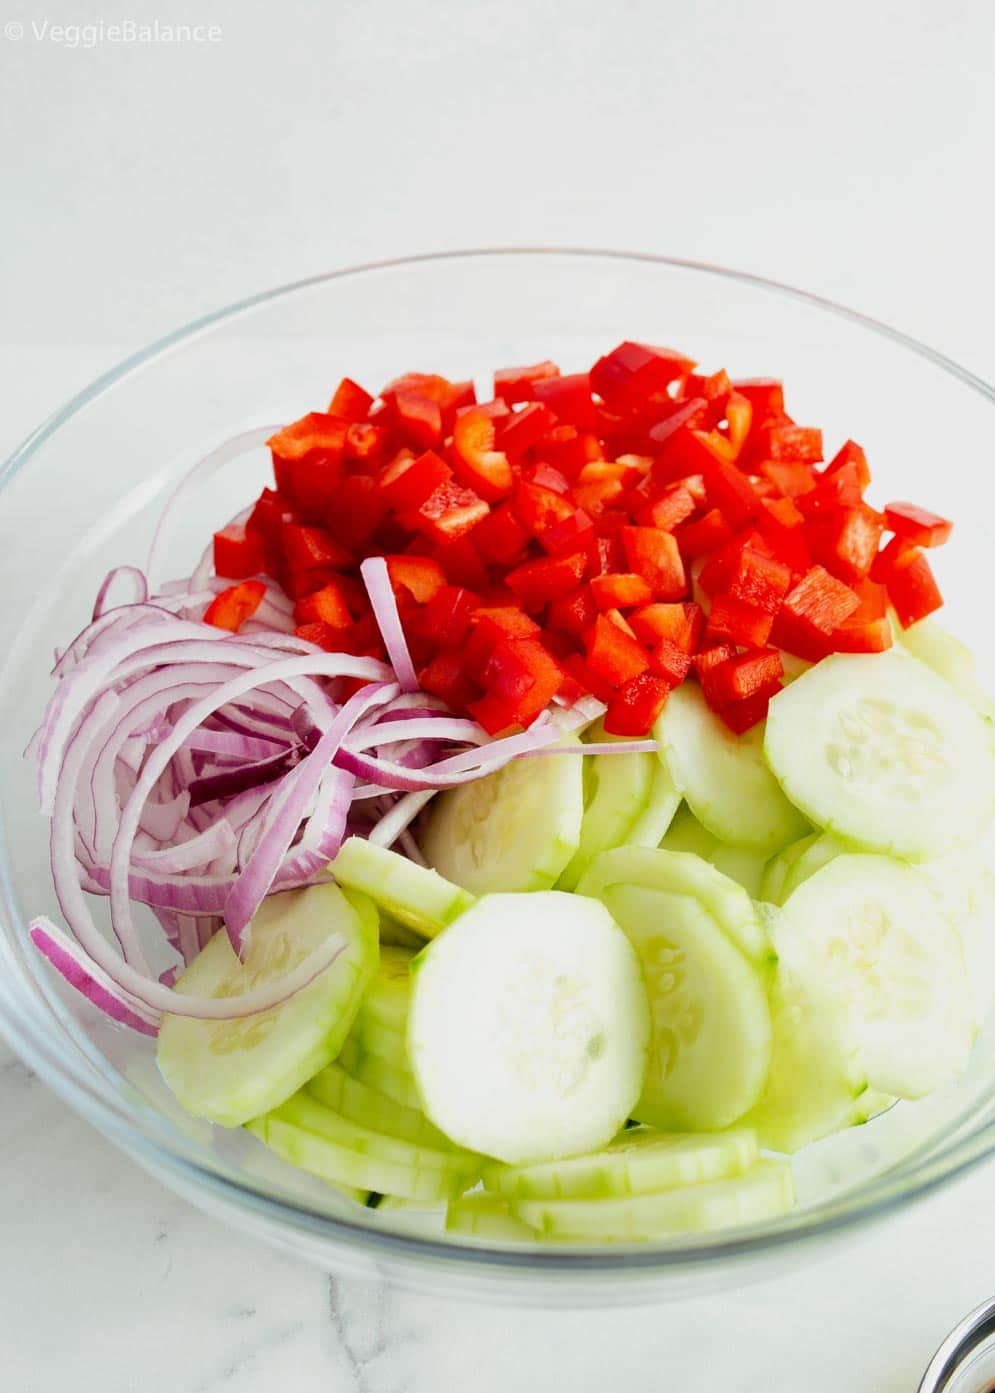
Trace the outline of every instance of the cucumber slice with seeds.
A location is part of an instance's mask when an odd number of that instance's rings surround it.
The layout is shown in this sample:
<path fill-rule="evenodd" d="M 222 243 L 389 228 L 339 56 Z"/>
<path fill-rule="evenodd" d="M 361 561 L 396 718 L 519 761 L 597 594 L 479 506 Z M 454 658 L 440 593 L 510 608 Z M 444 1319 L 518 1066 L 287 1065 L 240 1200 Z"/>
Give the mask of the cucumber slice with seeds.
<path fill-rule="evenodd" d="M 507 1199 L 587 1198 L 656 1192 L 728 1177 L 745 1171 L 758 1159 L 757 1136 L 747 1129 L 713 1134 L 667 1134 L 643 1125 L 625 1130 L 600 1153 L 520 1168 L 490 1164 L 485 1166 L 481 1175 L 486 1189 Z"/>
<path fill-rule="evenodd" d="M 177 981 L 177 990 L 202 997 L 235 996 L 265 982 L 285 976 L 332 934 L 341 932 L 348 942 L 345 951 L 302 991 L 283 1004 L 247 1018 L 225 1021 L 208 1021 L 164 1014 L 157 1041 L 157 1064 L 168 1085 L 187 1111 L 228 1127 L 238 1126 L 283 1102 L 338 1053 L 352 1025 L 378 961 L 378 918 L 372 900 L 323 884 L 266 898 L 254 916 L 245 961 L 240 963 L 225 932 L 217 933 Z"/>
<path fill-rule="evenodd" d="M 686 682 L 672 692 L 654 730 L 675 783 L 701 825 L 722 841 L 751 848 L 769 855 L 806 833 L 810 827 L 804 816 L 788 800 L 764 759 L 762 725 L 738 737 L 708 708 L 698 685 Z M 800 679 L 789 690 L 794 692 L 804 679 Z"/>
<path fill-rule="evenodd" d="M 427 938 L 432 938 L 474 902 L 473 896 L 459 886 L 451 883 L 434 871 L 420 866 L 403 856 L 359 837 L 350 837 L 343 845 L 331 866 L 332 873 L 340 884 L 351 887 L 367 895 L 388 914 Z"/>
<path fill-rule="evenodd" d="M 584 809 L 583 758 L 573 753 L 514 760 L 499 771 L 435 797 L 420 846 L 430 866 L 474 894 L 551 889 L 579 847 Z M 578 738 L 565 736 L 563 744 L 581 745 Z"/>
<path fill-rule="evenodd" d="M 995 761 L 988 726 L 948 683 L 910 656 L 894 651 L 871 655 L 831 655 L 772 699 L 765 740 L 765 753 L 788 795 L 818 825 L 863 847 L 915 860 L 925 859 L 973 838 L 995 808 Z"/>
<path fill-rule="evenodd" d="M 578 887 L 581 894 L 598 897 L 629 936 L 644 965 L 653 1021 L 653 1041 L 642 1095 L 632 1111 L 632 1117 L 669 1131 L 712 1131 L 729 1126 L 756 1104 L 766 1080 L 771 1050 L 771 1023 L 766 992 L 773 955 L 767 935 L 743 889 L 692 854 L 622 847 L 599 857 Z"/>

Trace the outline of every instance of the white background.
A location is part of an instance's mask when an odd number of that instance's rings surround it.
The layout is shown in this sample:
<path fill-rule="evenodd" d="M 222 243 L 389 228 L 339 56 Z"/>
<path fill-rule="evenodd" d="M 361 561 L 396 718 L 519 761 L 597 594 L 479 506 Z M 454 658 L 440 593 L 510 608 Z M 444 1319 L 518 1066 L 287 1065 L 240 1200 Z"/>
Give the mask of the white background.
<path fill-rule="evenodd" d="M 285 4 L 5 3 L 0 15 L 0 448 L 9 447 L 73 390 L 122 355 L 190 318 L 265 286 L 360 260 L 447 247 L 525 243 L 599 245 L 669 253 L 765 273 L 849 303 L 921 337 L 990 379 L 995 369 L 991 135 L 995 132 L 995 12 L 989 0 L 739 4 L 721 0 L 427 0 L 292 0 Z M 913 1388 L 933 1346 L 966 1307 L 995 1292 L 994 1169 L 972 1177 L 798 1278 L 676 1307 L 598 1315 L 491 1312 L 333 1282 L 243 1243 L 173 1199 L 72 1116 L 5 1053 L 0 1057 L 0 1333 L 5 1385 L 18 1393 L 332 1390 L 336 1393 L 500 1393 L 559 1385 L 586 1393 L 617 1377 L 635 1388 L 740 1393 L 902 1393 Z M 53 25 L 155 20 L 221 26 L 221 42 L 169 45 L 55 42 Z M 979 441 L 978 470 L 991 468 L 991 441 Z"/>

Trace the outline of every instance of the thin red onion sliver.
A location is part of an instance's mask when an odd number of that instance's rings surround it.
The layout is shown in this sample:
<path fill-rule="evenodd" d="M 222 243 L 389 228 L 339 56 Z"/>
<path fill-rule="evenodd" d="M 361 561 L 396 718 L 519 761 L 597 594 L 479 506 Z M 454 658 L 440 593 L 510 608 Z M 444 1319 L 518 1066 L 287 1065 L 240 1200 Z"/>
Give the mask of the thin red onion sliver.
<path fill-rule="evenodd" d="M 402 690 L 414 693 L 418 688 L 418 679 L 403 631 L 386 560 L 382 557 L 369 557 L 361 563 L 360 570 L 391 665 Z"/>
<path fill-rule="evenodd" d="M 101 585 L 95 601 L 92 616 L 93 620 L 99 620 L 108 609 L 120 607 L 108 603 L 110 594 L 119 581 L 126 580 L 130 585 L 132 592 L 131 599 L 121 603 L 126 604 L 145 604 L 149 597 L 149 588 L 144 572 L 135 566 L 123 565 L 110 570 Z"/>
<path fill-rule="evenodd" d="M 71 939 L 51 921 L 39 916 L 30 922 L 29 933 L 33 943 L 65 980 L 109 1017 L 141 1033 L 155 1037 L 158 1032 L 158 1019 L 139 1003 L 132 1001 L 119 986 L 89 960 Z"/>

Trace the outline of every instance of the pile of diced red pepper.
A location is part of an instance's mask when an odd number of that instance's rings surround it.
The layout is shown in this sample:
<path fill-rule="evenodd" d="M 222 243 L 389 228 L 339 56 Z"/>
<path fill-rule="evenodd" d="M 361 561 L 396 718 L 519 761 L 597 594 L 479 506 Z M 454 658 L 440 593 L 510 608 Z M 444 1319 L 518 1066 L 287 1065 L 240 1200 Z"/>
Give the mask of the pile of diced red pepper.
<path fill-rule="evenodd" d="M 878 652 L 892 644 L 888 604 L 906 627 L 943 603 L 924 550 L 947 540 L 950 522 L 900 501 L 878 511 L 864 500 L 870 476 L 863 449 L 850 440 L 824 466 L 821 430 L 797 425 L 785 411 L 782 384 L 773 380 L 731 381 L 724 371 L 700 376 L 692 361 L 672 350 L 625 341 L 586 372 L 563 375 L 552 361 L 495 372 L 493 400 L 477 404 L 473 384 L 415 372 L 393 381 L 376 397 L 344 378 L 325 413 L 311 413 L 271 438 L 276 489 L 264 489 L 247 521 L 214 535 L 216 574 L 244 582 L 218 596 L 205 618 L 236 629 L 260 604 L 263 574 L 276 580 L 295 602 L 296 633 L 329 650 L 384 657 L 383 645 L 357 568 L 368 555 L 384 555 L 421 687 L 494 733 L 530 724 L 555 699 L 569 704 L 589 692 L 607 704 L 606 732 L 634 737 L 647 733 L 674 687 L 693 674 L 711 707 L 737 733 L 761 721 L 783 678 L 781 649 L 813 662 L 833 652 Z"/>

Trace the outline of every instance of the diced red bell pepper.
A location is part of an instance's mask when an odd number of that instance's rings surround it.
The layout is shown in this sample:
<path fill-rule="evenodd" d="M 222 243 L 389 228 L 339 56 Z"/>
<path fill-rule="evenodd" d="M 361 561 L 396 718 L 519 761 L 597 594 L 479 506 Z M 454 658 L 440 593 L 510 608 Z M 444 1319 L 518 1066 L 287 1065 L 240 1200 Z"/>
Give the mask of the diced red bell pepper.
<path fill-rule="evenodd" d="M 662 637 L 650 648 L 650 658 L 651 668 L 654 673 L 665 680 L 669 686 L 674 687 L 680 685 L 688 675 L 692 662 L 691 656 L 669 638 Z"/>
<path fill-rule="evenodd" d="M 693 665 L 703 690 L 708 679 L 708 674 L 720 664 L 737 655 L 737 648 L 731 643 L 721 643 L 699 652 L 693 656 Z"/>
<path fill-rule="evenodd" d="M 620 516 L 618 529 L 596 537 L 590 548 L 592 574 L 611 574 L 623 571 L 627 564 L 625 552 L 621 539 L 621 528 L 626 524 L 624 516 Z M 599 519 L 599 526 L 603 525 L 608 519 Z"/>
<path fill-rule="evenodd" d="M 381 391 L 389 415 L 399 395 L 404 392 L 413 393 L 436 403 L 441 411 L 443 433 L 449 433 L 457 410 L 476 401 L 473 382 L 467 381 L 455 383 L 439 375 L 411 372 L 393 380 Z"/>
<path fill-rule="evenodd" d="M 775 557 L 796 573 L 807 571 L 811 567 L 812 559 L 805 539 L 804 516 L 790 497 L 762 500 L 755 524 L 757 530 L 771 549 Z"/>
<path fill-rule="evenodd" d="M 733 525 L 742 526 L 755 516 L 759 506 L 759 500 L 748 479 L 731 460 L 722 457 L 713 446 L 708 435 L 699 431 L 688 431 L 689 440 L 683 443 L 684 454 L 697 461 L 695 469 L 689 469 L 687 473 L 700 473 L 704 479 L 709 501 L 720 510 Z M 679 443 L 676 439 L 671 448 L 676 448 Z"/>
<path fill-rule="evenodd" d="M 545 404 L 532 401 L 499 423 L 498 443 L 505 454 L 519 458 L 545 438 L 555 425 L 555 417 Z"/>
<path fill-rule="evenodd" d="M 887 613 L 888 596 L 885 587 L 870 580 L 863 580 L 855 588 L 861 604 L 831 636 L 833 651 L 846 652 L 882 652 L 893 645 L 893 633 Z"/>
<path fill-rule="evenodd" d="M 774 615 L 759 607 L 727 594 L 720 594 L 715 597 L 709 614 L 705 632 L 706 641 L 713 642 L 728 640 L 748 648 L 763 647 L 769 639 L 774 621 Z"/>
<path fill-rule="evenodd" d="M 418 604 L 427 604 L 446 584 L 446 576 L 440 564 L 432 558 L 413 555 L 389 555 L 385 558 L 392 587 L 398 599 L 405 598 L 405 593 Z"/>
<path fill-rule="evenodd" d="M 710 375 L 688 373 L 682 385 L 682 395 L 688 398 L 700 397 L 711 403 L 718 401 L 724 402 L 733 388 L 727 372 L 723 368 Z"/>
<path fill-rule="evenodd" d="M 757 448 L 761 457 L 769 460 L 817 463 L 823 459 L 822 430 L 793 425 L 768 425 L 757 431 Z"/>
<path fill-rule="evenodd" d="M 595 621 L 598 611 L 590 586 L 581 586 L 565 596 L 550 603 L 547 613 L 546 622 L 549 629 L 578 638 L 582 637 Z"/>
<path fill-rule="evenodd" d="M 339 383 L 328 407 L 328 413 L 351 422 L 361 422 L 365 420 L 375 399 L 350 377 L 344 377 Z"/>
<path fill-rule="evenodd" d="M 799 498 L 798 507 L 809 517 L 846 507 L 858 507 L 862 502 L 862 490 L 859 465 L 853 461 L 849 461 L 830 474 L 825 472 L 818 476 L 815 489 Z"/>
<path fill-rule="evenodd" d="M 245 580 L 223 591 L 210 602 L 204 616 L 204 622 L 213 626 L 236 632 L 240 629 L 241 625 L 255 613 L 265 594 L 267 588 L 263 582 L 252 580 Z"/>
<path fill-rule="evenodd" d="M 388 436 L 386 431 L 375 425 L 364 422 L 353 422 L 348 428 L 344 450 L 344 460 L 358 462 L 368 473 L 382 463 L 388 447 Z"/>
<path fill-rule="evenodd" d="M 493 502 L 510 495 L 514 486 L 514 475 L 507 456 L 503 451 L 495 449 L 495 423 L 480 407 L 472 406 L 457 414 L 453 430 L 453 466 L 460 483 L 473 490 L 486 501 Z"/>
<path fill-rule="evenodd" d="M 938 546 L 946 542 L 951 534 L 953 523 L 940 516 L 908 502 L 893 502 L 885 506 L 885 526 L 898 536 L 914 545 L 927 548 Z"/>
<path fill-rule="evenodd" d="M 707 423 L 709 412 L 709 404 L 702 398 L 694 398 L 685 402 L 669 404 L 663 408 L 664 414 L 647 431 L 647 441 L 660 450 L 684 427 L 693 430 L 701 428 Z M 659 464 L 661 471 L 658 476 L 658 482 L 670 482 L 681 475 L 681 465 L 677 466 L 676 473 L 667 473 L 662 458 Z"/>
<path fill-rule="evenodd" d="M 755 468 L 759 475 L 773 484 L 778 493 L 784 497 L 795 499 L 809 494 L 816 488 L 818 480 L 814 467 L 802 462 L 763 460 Z"/>
<path fill-rule="evenodd" d="M 759 693 L 742 701 L 734 702 L 722 707 L 718 713 L 721 719 L 734 734 L 741 735 L 767 718 L 771 698 L 781 689 L 783 684 L 779 683 L 769 692 Z"/>
<path fill-rule="evenodd" d="M 474 543 L 483 559 L 490 564 L 505 566 L 513 566 L 523 559 L 529 543 L 529 534 L 518 520 L 513 505 L 509 503 L 495 508 L 477 525 L 472 534 Z"/>
<path fill-rule="evenodd" d="M 479 596 L 467 588 L 445 585 L 436 590 L 428 601 L 424 610 L 425 632 L 431 639 L 435 647 L 447 647 L 461 643 L 470 629 L 472 616 L 480 607 Z"/>
<path fill-rule="evenodd" d="M 605 733 L 618 736 L 639 737 L 647 735 L 663 709 L 673 684 L 647 671 L 630 678 L 614 695 L 608 705 L 603 722 Z"/>
<path fill-rule="evenodd" d="M 452 471 L 447 463 L 433 451 L 429 450 L 416 457 L 409 449 L 403 448 L 386 467 L 380 477 L 380 488 L 384 498 L 391 508 L 401 511 L 420 507 L 436 489 L 452 479 Z"/>
<path fill-rule="evenodd" d="M 527 466 L 523 470 L 523 476 L 527 481 L 549 489 L 562 495 L 566 495 L 570 489 L 570 483 L 566 476 L 558 469 L 546 462 L 540 462 Z"/>
<path fill-rule="evenodd" d="M 717 709 L 757 696 L 770 695 L 781 688 L 783 675 L 783 663 L 779 649 L 758 648 L 727 659 L 709 669 L 703 681 L 703 689 L 710 706 Z"/>
<path fill-rule="evenodd" d="M 548 602 L 562 598 L 571 593 L 582 579 L 587 569 L 588 557 L 584 551 L 565 556 L 542 558 L 524 563 L 508 572 L 505 580 L 524 609 L 533 613 L 541 611 Z"/>
<path fill-rule="evenodd" d="M 737 392 L 731 391 L 725 405 L 725 414 L 727 425 L 727 436 L 731 453 L 734 459 L 738 457 L 750 433 L 753 419 L 753 408 L 749 399 Z"/>
<path fill-rule="evenodd" d="M 655 603 L 636 610 L 628 616 L 630 626 L 640 642 L 651 647 L 666 638 L 686 654 L 692 655 L 698 650 L 705 623 L 703 611 L 695 602 L 679 603 Z"/>
<path fill-rule="evenodd" d="M 294 630 L 295 636 L 308 642 L 312 643 L 328 652 L 342 652 L 342 639 L 345 629 L 333 626 L 321 620 L 310 620 L 297 625 Z"/>
<path fill-rule="evenodd" d="M 509 405 L 533 400 L 533 383 L 559 376 L 559 367 L 552 361 L 546 360 L 529 366 L 515 367 L 496 370 L 494 374 L 494 396 L 501 399 Z"/>
<path fill-rule="evenodd" d="M 624 632 L 609 616 L 603 614 L 598 617 L 586 636 L 586 664 L 591 673 L 602 682 L 613 687 L 620 686 L 649 667 L 649 657 L 633 636 Z"/>
<path fill-rule="evenodd" d="M 375 531 L 387 512 L 389 506 L 375 480 L 367 474 L 346 475 L 342 483 L 336 509 L 326 517 L 328 527 L 338 541 L 351 548 L 357 550 L 364 546 Z"/>
<path fill-rule="evenodd" d="M 884 580 L 889 599 L 903 628 L 908 628 L 941 607 L 943 603 L 942 596 L 925 553 L 916 546 L 895 552 L 887 567 Z"/>
<path fill-rule="evenodd" d="M 865 491 L 869 484 L 871 479 L 870 471 L 864 450 L 855 441 L 847 440 L 830 462 L 826 465 L 823 473 L 825 477 L 836 473 L 845 466 L 852 465 L 856 467 L 856 474 L 861 494 Z"/>
<path fill-rule="evenodd" d="M 860 600 L 854 590 L 832 576 L 822 566 L 815 566 L 801 578 L 787 595 L 772 630 L 772 641 L 780 647 L 810 661 L 818 661 L 833 649 L 830 637 L 859 607 Z"/>
<path fill-rule="evenodd" d="M 784 411 L 784 395 L 782 383 L 778 379 L 736 379 L 731 384 L 734 391 L 751 403 L 754 425 L 760 428 L 764 427 L 773 419 L 781 416 Z"/>
<path fill-rule="evenodd" d="M 276 491 L 264 487 L 245 525 L 246 531 L 258 533 L 268 540 L 279 540 L 283 520 L 290 512 L 289 506 Z"/>
<path fill-rule="evenodd" d="M 440 544 L 465 535 L 489 514 L 489 505 L 474 492 L 451 482 L 440 485 L 417 509 L 406 511 L 400 518 L 401 522 Z"/>
<path fill-rule="evenodd" d="M 399 435 L 416 447 L 423 449 L 432 449 L 440 444 L 443 434 L 443 420 L 442 409 L 438 402 L 414 390 L 403 389 L 396 392 L 392 398 L 394 425 Z"/>
<path fill-rule="evenodd" d="M 623 527 L 621 537 L 630 568 L 648 582 L 655 598 L 662 600 L 675 600 L 683 597 L 687 590 L 687 578 L 677 541 L 672 534 L 645 527 Z"/>
<path fill-rule="evenodd" d="M 512 710 L 497 698 L 488 693 L 467 705 L 467 714 L 479 724 L 489 735 L 496 737 L 509 732 L 518 724 Z"/>
<path fill-rule="evenodd" d="M 681 553 L 687 560 L 694 560 L 707 555 L 726 544 L 734 536 L 734 530 L 719 508 L 712 508 L 698 520 L 682 525 L 675 533 Z"/>
<path fill-rule="evenodd" d="M 471 618 L 471 630 L 464 649 L 463 659 L 466 672 L 475 681 L 482 683 L 487 661 L 497 644 L 506 637 L 523 638 L 540 634 L 540 626 L 520 609 L 514 606 L 497 606 L 479 608 Z"/>
<path fill-rule="evenodd" d="M 807 530 L 807 540 L 813 556 L 833 574 L 849 583 L 857 582 L 867 577 L 877 553 L 884 527 L 882 516 L 863 502 L 853 507 L 829 511 L 826 515 L 819 513 L 814 517 Z"/>
<path fill-rule="evenodd" d="M 465 535 L 448 542 L 434 546 L 431 553 L 440 565 L 450 585 L 465 587 L 475 591 L 482 591 L 490 585 L 490 576 L 475 544 L 476 528 Z"/>
<path fill-rule="evenodd" d="M 353 623 L 353 617 L 346 602 L 342 585 L 337 581 L 331 581 L 323 587 L 298 600 L 294 609 L 294 619 L 299 626 L 320 622 L 336 630 L 348 628 Z"/>
<path fill-rule="evenodd" d="M 265 568 L 265 549 L 262 534 L 241 524 L 232 524 L 213 534 L 213 560 L 215 573 L 220 577 L 239 580 L 256 575 Z"/>
<path fill-rule="evenodd" d="M 615 608 L 604 611 L 604 617 L 608 619 L 620 629 L 629 637 L 634 639 L 636 637 L 631 626 L 626 618 L 619 609 Z"/>
<path fill-rule="evenodd" d="M 304 458 L 293 462 L 291 477 L 292 494 L 296 511 L 301 521 L 320 523 L 329 511 L 337 506 L 344 473 L 344 465 L 340 455 L 321 452 L 313 452 Z"/>
<path fill-rule="evenodd" d="M 456 646 L 441 649 L 427 665 L 418 672 L 418 682 L 421 689 L 439 697 L 455 712 L 463 712 L 482 695 L 479 685 L 473 682 L 465 670 L 462 652 Z"/>
<path fill-rule="evenodd" d="M 532 395 L 534 399 L 547 405 L 560 421 L 573 425 L 584 431 L 593 431 L 597 424 L 589 376 L 586 372 L 565 375 L 544 377 L 532 381 Z"/>
<path fill-rule="evenodd" d="M 352 554 L 345 548 L 325 528 L 306 526 L 285 520 L 282 527 L 281 540 L 287 563 L 291 570 L 301 572 L 322 569 L 344 569 L 352 564 Z"/>
<path fill-rule="evenodd" d="M 707 594 L 712 595 L 728 590 L 741 565 L 741 558 L 744 550 L 751 549 L 761 554 L 766 554 L 767 544 L 758 530 L 750 528 L 736 534 L 730 541 L 713 552 L 698 574 L 698 584 Z"/>
<path fill-rule="evenodd" d="M 915 545 L 896 535 L 887 544 L 874 559 L 870 572 L 870 579 L 885 585 L 895 563 L 901 557 L 914 549 Z"/>
<path fill-rule="evenodd" d="M 316 450 L 331 454 L 342 454 L 349 422 L 335 415 L 323 413 L 311 412 L 278 432 L 267 441 L 274 457 L 286 462 L 300 460 Z"/>
<path fill-rule="evenodd" d="M 560 424 L 553 427 L 537 448 L 546 461 L 571 478 L 575 478 L 588 463 L 600 461 L 604 452 L 597 435 L 590 431 L 580 430 L 570 424 Z"/>
<path fill-rule="evenodd" d="M 522 525 L 529 534 L 541 541 L 543 536 L 553 525 L 571 519 L 576 510 L 574 503 L 555 491 L 538 484 L 523 481 L 518 484 L 514 499 L 515 511 Z"/>
<path fill-rule="evenodd" d="M 655 527 L 664 531 L 672 531 L 692 516 L 698 508 L 698 502 L 684 483 L 676 483 L 669 486 L 651 502 L 645 505 L 636 515 L 640 525 Z"/>
<path fill-rule="evenodd" d="M 485 667 L 484 684 L 487 694 L 507 707 L 516 723 L 527 726 L 547 707 L 562 685 L 564 674 L 559 664 L 537 638 L 508 638 L 501 639 L 492 652 Z"/>
<path fill-rule="evenodd" d="M 771 615 L 776 613 L 791 585 L 791 570 L 787 565 L 768 556 L 754 547 L 744 546 L 741 550 L 727 582 L 728 593 L 732 598 L 755 607 Z"/>
<path fill-rule="evenodd" d="M 633 573 L 617 573 L 594 577 L 589 584 L 596 605 L 599 610 L 606 610 L 616 608 L 622 609 L 649 604 L 653 597 L 653 591 L 647 581 L 640 575 Z"/>
<path fill-rule="evenodd" d="M 670 383 L 682 377 L 694 368 L 694 362 L 672 349 L 657 347 L 631 341 L 624 341 L 596 362 L 590 373 L 591 386 L 613 410 L 637 411 L 649 404 L 654 397 L 665 394 Z"/>

